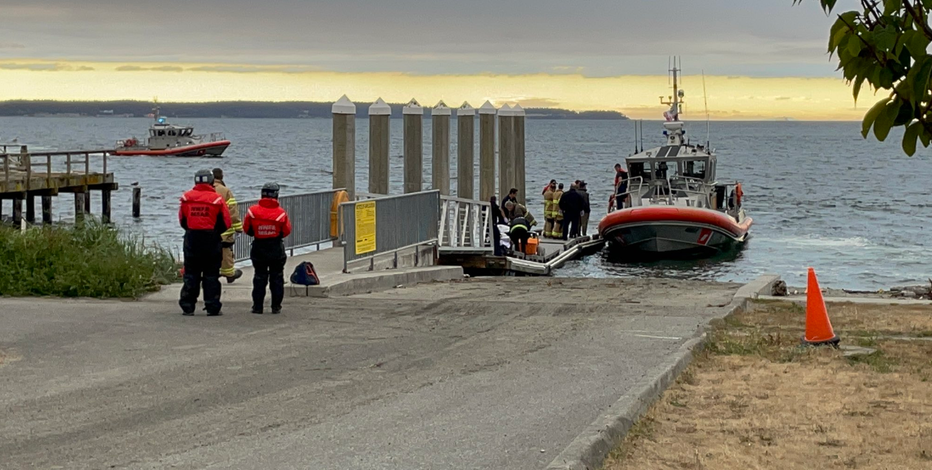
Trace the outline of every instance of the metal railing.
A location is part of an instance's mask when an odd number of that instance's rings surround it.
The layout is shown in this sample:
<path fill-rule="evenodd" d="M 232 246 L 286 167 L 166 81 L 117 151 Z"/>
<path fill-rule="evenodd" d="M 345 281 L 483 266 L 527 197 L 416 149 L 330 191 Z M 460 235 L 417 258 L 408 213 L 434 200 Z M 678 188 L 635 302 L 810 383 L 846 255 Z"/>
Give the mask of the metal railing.
<path fill-rule="evenodd" d="M 323 243 L 336 239 L 332 235 L 332 214 L 331 210 L 334 196 L 340 189 L 318 192 L 283 196 L 279 198 L 279 205 L 288 212 L 292 225 L 292 233 L 284 239 L 285 248 L 293 255 L 295 249 Z M 234 257 L 236 261 L 248 260 L 252 241 L 248 236 L 242 233 L 238 233 L 235 238 Z M 258 202 L 258 200 L 240 201 L 237 205 L 241 219 L 245 218 L 247 210 Z"/>
<path fill-rule="evenodd" d="M 4 184 L 9 189 L 11 181 L 22 179 L 21 175 L 25 176 L 24 190 L 28 191 L 31 187 L 32 178 L 35 173 L 42 174 L 46 180 L 46 187 L 52 187 L 53 172 L 68 175 L 87 175 L 92 174 L 91 167 L 92 157 L 102 161 L 100 173 L 106 175 L 108 167 L 108 157 L 112 150 L 77 151 L 68 151 L 29 153 L 24 145 L 18 153 L 4 153 L 0 154 L 2 160 Z M 41 160 L 36 162 L 35 158 Z"/>
<path fill-rule="evenodd" d="M 340 210 L 343 227 L 344 272 L 349 272 L 349 264 L 362 260 L 370 260 L 369 269 L 373 269 L 375 257 L 394 253 L 396 265 L 399 251 L 412 248 L 437 244 L 441 203 L 439 191 L 434 190 L 395 196 L 380 197 L 368 200 L 341 203 Z"/>
<path fill-rule="evenodd" d="M 439 231 L 440 251 L 474 251 L 480 253 L 494 251 L 491 240 L 492 226 L 491 208 L 490 203 L 481 201 L 445 196 L 441 196 L 441 209 Z"/>

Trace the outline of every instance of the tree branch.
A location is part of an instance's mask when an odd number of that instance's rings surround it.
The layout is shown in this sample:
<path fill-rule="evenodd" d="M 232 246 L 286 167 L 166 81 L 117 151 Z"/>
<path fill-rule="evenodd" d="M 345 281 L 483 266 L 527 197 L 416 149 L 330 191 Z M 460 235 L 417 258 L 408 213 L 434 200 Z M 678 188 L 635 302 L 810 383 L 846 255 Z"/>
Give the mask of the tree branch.
<path fill-rule="evenodd" d="M 926 22 L 922 13 L 921 8 L 917 9 L 909 0 L 903 0 L 904 9 L 913 17 L 915 23 L 917 24 L 928 39 L 932 40 L 932 30 Z"/>

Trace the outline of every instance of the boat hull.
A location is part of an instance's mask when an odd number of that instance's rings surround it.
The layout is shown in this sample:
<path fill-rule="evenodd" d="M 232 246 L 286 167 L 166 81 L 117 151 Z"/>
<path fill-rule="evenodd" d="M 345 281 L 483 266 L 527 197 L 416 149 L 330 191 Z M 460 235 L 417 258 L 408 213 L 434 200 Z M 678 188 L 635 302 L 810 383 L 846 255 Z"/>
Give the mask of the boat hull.
<path fill-rule="evenodd" d="M 599 225 L 599 234 L 607 240 L 611 251 L 636 257 L 665 257 L 676 258 L 683 257 L 710 256 L 733 249 L 747 241 L 752 220 L 748 217 L 740 224 L 725 214 L 714 210 L 698 208 L 660 207 L 631 208 L 613 212 L 604 218 Z"/>
<path fill-rule="evenodd" d="M 121 148 L 114 151 L 111 155 L 122 156 L 159 156 L 182 157 L 220 157 L 231 143 L 230 141 L 217 141 L 200 144 L 167 149 L 153 150 L 146 148 Z"/>

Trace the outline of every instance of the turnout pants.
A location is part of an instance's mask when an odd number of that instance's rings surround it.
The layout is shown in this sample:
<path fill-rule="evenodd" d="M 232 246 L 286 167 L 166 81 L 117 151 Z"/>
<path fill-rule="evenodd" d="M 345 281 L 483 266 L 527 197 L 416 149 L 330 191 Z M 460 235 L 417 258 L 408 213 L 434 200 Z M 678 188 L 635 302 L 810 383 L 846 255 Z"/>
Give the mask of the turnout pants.
<path fill-rule="evenodd" d="M 221 287 L 219 279 L 219 272 L 222 261 L 221 245 L 217 242 L 214 246 L 194 247 L 184 249 L 184 267 L 183 286 L 181 290 L 179 304 L 183 311 L 189 313 L 194 311 L 200 292 L 201 283 L 203 285 L 205 310 L 209 313 L 219 313 L 222 306 L 221 299 Z"/>
<path fill-rule="evenodd" d="M 236 272 L 234 264 L 234 259 L 233 242 L 224 242 L 222 245 L 222 264 L 219 272 L 221 276 L 228 277 L 233 277 Z"/>
<path fill-rule="evenodd" d="M 528 241 L 530 235 L 528 231 L 523 229 L 516 229 L 512 228 L 509 234 L 509 236 L 513 244 L 512 249 L 516 252 L 526 252 L 527 241 Z"/>
<path fill-rule="evenodd" d="M 286 257 L 270 260 L 260 256 L 253 255 L 251 259 L 254 270 L 253 288 L 252 292 L 253 308 L 262 312 L 266 291 L 267 284 L 271 292 L 271 307 L 273 311 L 277 311 L 281 309 L 284 295 L 284 276 L 283 272 L 286 261 Z"/>
<path fill-rule="evenodd" d="M 545 218 L 544 233 L 544 237 L 549 238 L 555 237 L 554 233 L 555 223 L 555 219 L 551 218 Z"/>

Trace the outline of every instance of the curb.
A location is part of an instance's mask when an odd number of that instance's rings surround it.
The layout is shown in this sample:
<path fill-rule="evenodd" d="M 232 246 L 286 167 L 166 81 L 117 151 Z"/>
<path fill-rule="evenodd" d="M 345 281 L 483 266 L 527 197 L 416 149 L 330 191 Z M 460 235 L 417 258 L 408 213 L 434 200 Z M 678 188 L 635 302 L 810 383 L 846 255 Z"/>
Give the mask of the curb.
<path fill-rule="evenodd" d="M 388 290 L 401 286 L 410 286 L 423 283 L 436 282 L 445 282 L 463 279 L 463 271 L 461 267 L 455 266 L 433 266 L 420 268 L 405 268 L 394 270 L 386 270 L 381 272 L 349 275 L 339 274 L 335 281 L 330 281 L 318 286 L 310 286 L 303 289 L 299 287 L 292 289 L 286 286 L 286 296 L 293 297 L 315 297 L 320 298 L 346 296 Z"/>
<path fill-rule="evenodd" d="M 648 372 L 630 391 L 621 397 L 604 413 L 588 426 L 547 466 L 545 470 L 592 470 L 601 468 L 607 455 L 623 440 L 629 430 L 637 421 L 664 392 L 690 363 L 696 352 L 700 352 L 704 347 L 707 334 L 708 323 L 699 327 L 694 335 L 682 345 L 671 358 Z M 727 312 L 710 320 L 723 319 L 746 309 L 751 299 L 756 298 L 763 292 L 767 292 L 779 277 L 775 275 L 763 275 L 742 287 L 736 292 Z"/>

